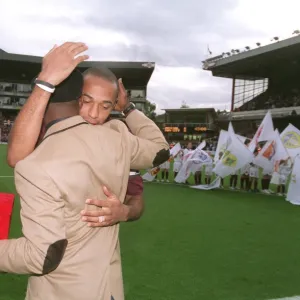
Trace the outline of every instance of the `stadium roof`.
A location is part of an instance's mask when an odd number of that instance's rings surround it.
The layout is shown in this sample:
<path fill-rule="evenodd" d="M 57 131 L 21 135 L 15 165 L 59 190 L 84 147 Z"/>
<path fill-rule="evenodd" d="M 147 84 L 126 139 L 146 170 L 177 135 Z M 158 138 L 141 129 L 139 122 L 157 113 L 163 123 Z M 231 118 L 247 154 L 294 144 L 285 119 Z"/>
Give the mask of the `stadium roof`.
<path fill-rule="evenodd" d="M 212 112 L 215 112 L 215 109 L 213 108 L 180 108 L 176 109 L 161 109 L 167 112 L 210 112 L 208 111 Z"/>
<path fill-rule="evenodd" d="M 155 63 L 151 62 L 128 62 L 120 61 L 116 62 L 96 61 L 88 61 L 80 64 L 78 68 L 82 71 L 90 67 L 106 67 L 112 70 L 118 78 L 122 78 L 125 86 L 132 87 L 143 87 L 147 85 L 155 68 Z M 31 81 L 40 71 L 41 67 L 42 57 L 26 55 L 8 53 L 1 49 L 0 50 L 0 79 L 4 80 L 23 81 Z"/>
<path fill-rule="evenodd" d="M 280 41 L 261 47 L 223 58 L 223 55 L 211 58 L 203 62 L 203 69 L 211 71 L 214 76 L 231 78 L 242 79 L 250 79 L 269 78 L 278 73 L 282 73 L 283 70 L 297 67 L 299 70 L 300 62 L 300 36 L 295 37 Z"/>

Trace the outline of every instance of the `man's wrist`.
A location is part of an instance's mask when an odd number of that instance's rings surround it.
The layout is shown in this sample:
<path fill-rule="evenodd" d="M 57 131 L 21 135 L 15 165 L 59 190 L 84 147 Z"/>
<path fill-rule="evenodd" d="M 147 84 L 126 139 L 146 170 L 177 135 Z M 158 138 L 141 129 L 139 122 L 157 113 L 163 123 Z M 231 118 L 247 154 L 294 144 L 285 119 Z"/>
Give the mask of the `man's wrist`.
<path fill-rule="evenodd" d="M 124 204 L 123 205 L 123 217 L 121 221 L 123 222 L 127 222 L 129 218 L 130 211 L 130 207 L 128 205 Z"/>
<path fill-rule="evenodd" d="M 55 82 L 51 76 L 52 75 L 50 75 L 46 73 L 42 72 L 38 75 L 37 79 L 47 82 L 54 86 L 56 85 Z"/>
<path fill-rule="evenodd" d="M 123 113 L 125 117 L 126 118 L 130 113 L 136 109 L 135 106 L 135 104 L 131 102 L 130 102 L 123 111 Z"/>

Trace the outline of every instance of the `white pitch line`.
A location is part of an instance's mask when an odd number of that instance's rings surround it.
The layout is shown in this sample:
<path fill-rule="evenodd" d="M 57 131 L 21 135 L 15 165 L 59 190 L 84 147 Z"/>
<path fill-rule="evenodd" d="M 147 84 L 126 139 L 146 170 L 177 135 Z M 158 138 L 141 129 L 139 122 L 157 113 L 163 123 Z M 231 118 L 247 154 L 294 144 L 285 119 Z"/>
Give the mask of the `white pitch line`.
<path fill-rule="evenodd" d="M 300 300 L 300 296 L 292 296 L 294 297 L 289 297 L 283 298 L 271 299 L 274 300 Z"/>
<path fill-rule="evenodd" d="M 0 178 L 13 178 L 15 176 L 0 176 Z"/>

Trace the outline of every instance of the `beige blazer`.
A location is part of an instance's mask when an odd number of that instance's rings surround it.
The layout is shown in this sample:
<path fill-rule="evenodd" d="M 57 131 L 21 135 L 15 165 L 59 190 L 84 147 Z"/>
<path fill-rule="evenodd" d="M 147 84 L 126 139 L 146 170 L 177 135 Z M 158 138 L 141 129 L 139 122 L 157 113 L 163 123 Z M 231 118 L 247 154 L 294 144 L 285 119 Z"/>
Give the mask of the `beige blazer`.
<path fill-rule="evenodd" d="M 15 180 L 16 188 L 20 196 L 23 238 L 0 241 L 0 272 L 4 272 L 34 275 L 29 278 L 26 300 L 110 300 L 112 295 L 115 300 L 124 300 L 120 254 L 118 242 L 119 225 L 102 228 L 91 228 L 81 221 L 80 211 L 84 209 L 86 198 L 106 199 L 101 187 L 105 185 L 122 200 L 125 196 L 130 168 L 141 169 L 158 165 L 168 158 L 168 145 L 158 127 L 139 111 L 134 111 L 127 117 L 126 121 L 132 133 L 129 133 L 128 128 L 121 121 L 113 120 L 102 126 L 95 126 L 88 124 L 79 116 L 66 119 L 51 126 L 48 130 L 43 141 L 32 154 L 18 163 L 15 169 Z"/>

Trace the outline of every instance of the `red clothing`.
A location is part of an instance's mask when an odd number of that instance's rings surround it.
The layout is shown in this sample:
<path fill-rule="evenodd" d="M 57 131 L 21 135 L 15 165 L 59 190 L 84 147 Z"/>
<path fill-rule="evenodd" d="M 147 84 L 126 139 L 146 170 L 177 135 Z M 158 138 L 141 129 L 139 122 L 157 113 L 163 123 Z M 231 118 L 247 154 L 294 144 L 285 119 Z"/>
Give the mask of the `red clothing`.
<path fill-rule="evenodd" d="M 141 195 L 142 195 L 143 191 L 143 180 L 141 176 L 139 175 L 131 175 L 133 176 L 129 176 L 129 178 L 127 190 L 126 195 L 134 196 Z"/>

